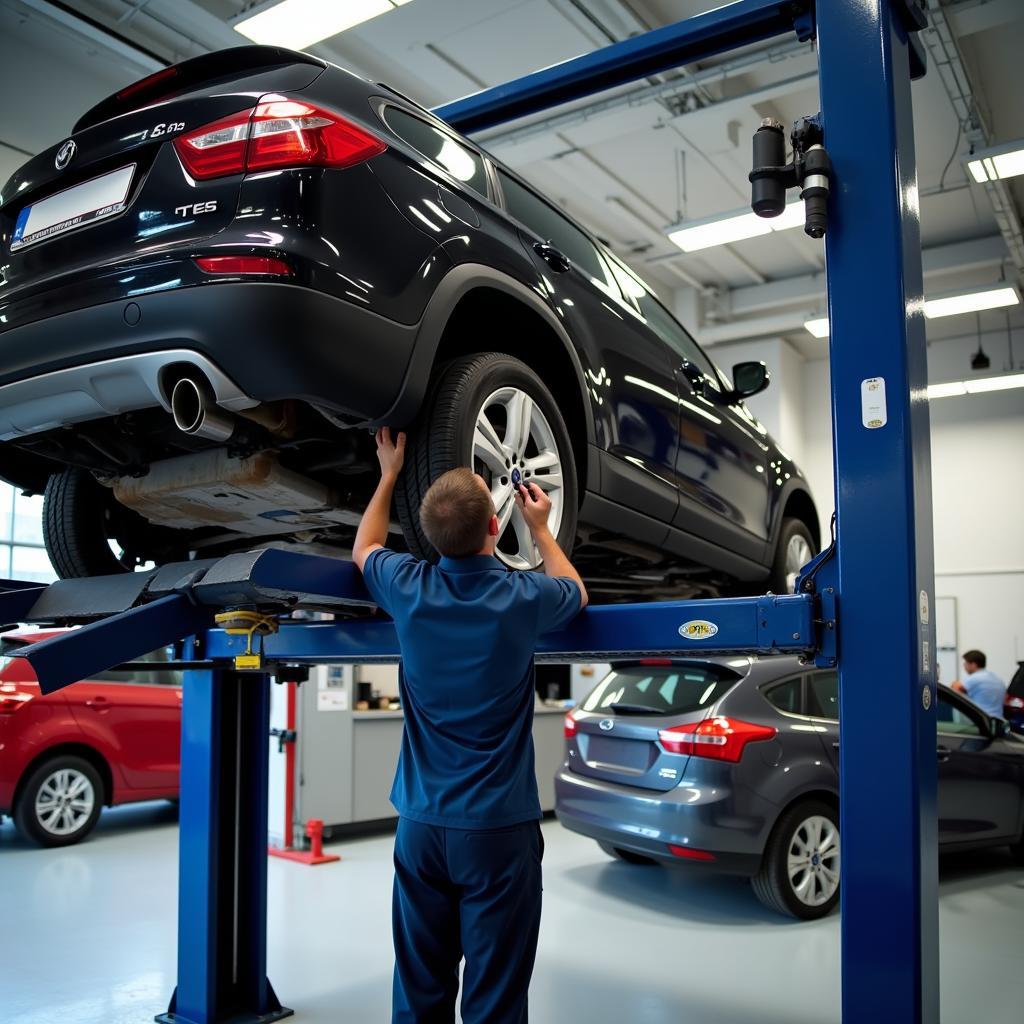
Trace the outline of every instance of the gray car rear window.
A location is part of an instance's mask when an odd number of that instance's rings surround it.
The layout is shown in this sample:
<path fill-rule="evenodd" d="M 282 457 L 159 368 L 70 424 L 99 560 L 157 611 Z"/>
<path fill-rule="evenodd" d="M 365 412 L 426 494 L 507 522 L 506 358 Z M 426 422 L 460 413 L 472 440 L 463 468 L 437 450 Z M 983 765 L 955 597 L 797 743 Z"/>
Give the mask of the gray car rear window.
<path fill-rule="evenodd" d="M 614 669 L 597 684 L 581 705 L 582 710 L 590 712 L 612 712 L 618 714 L 655 714 L 676 715 L 706 709 L 732 688 L 740 677 L 727 668 L 715 664 L 697 665 L 674 664 L 662 666 L 631 666 Z"/>

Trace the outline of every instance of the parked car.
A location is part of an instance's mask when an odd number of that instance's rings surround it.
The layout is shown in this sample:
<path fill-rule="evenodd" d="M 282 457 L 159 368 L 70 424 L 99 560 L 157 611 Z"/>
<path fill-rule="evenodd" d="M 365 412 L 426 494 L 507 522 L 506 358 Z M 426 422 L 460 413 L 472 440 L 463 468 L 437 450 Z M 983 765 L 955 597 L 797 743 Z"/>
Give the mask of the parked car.
<path fill-rule="evenodd" d="M 121 90 L 80 117 L 69 137 L 27 161 L 0 193 L 0 477 L 29 493 L 45 493 L 43 524 L 49 557 L 62 577 L 87 576 L 278 541 L 345 551 L 377 474 L 371 430 L 382 424 L 409 428 L 411 448 L 397 498 L 398 526 L 410 551 L 434 557 L 415 514 L 425 489 L 443 470 L 470 463 L 490 482 L 501 525 L 498 554 L 510 567 L 536 568 L 540 558 L 512 498 L 519 480 L 534 481 L 552 496 L 551 528 L 565 548 L 572 546 L 594 593 L 680 596 L 724 587 L 783 590 L 820 544 L 818 517 L 805 479 L 742 402 L 769 384 L 763 363 L 741 363 L 723 375 L 655 293 L 593 236 L 511 171 L 403 95 L 306 54 L 269 47 L 246 46 L 192 58 Z"/>
<path fill-rule="evenodd" d="M 648 660 L 616 666 L 566 718 L 566 760 L 556 777 L 556 814 L 565 827 L 594 839 L 611 856 L 633 863 L 687 863 L 751 878 L 756 896 L 774 911 L 804 919 L 823 917 L 838 903 L 840 882 L 838 673 L 802 667 L 796 658 L 765 659 Z M 941 851 L 1010 845 L 1017 861 L 1024 864 L 1024 742 L 961 695 L 941 686 L 938 693 L 938 837 Z"/>
<path fill-rule="evenodd" d="M 103 807 L 154 799 L 177 799 L 179 790 L 180 734 L 182 692 L 180 672 L 170 669 L 147 670 L 136 674 L 112 671 L 44 697 L 27 660 L 9 656 L 10 649 L 53 636 L 56 631 L 4 634 L 0 666 L 0 817 L 11 814 L 21 834 L 42 846 L 66 846 L 80 841 L 93 830 Z M 168 652 L 160 649 L 142 660 L 168 661 Z"/>

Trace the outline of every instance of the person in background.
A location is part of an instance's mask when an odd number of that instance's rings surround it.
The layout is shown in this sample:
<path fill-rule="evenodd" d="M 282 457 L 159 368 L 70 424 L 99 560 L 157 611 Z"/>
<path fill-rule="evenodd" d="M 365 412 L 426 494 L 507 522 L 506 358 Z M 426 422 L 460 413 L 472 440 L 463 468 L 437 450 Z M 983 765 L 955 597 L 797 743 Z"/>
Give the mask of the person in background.
<path fill-rule="evenodd" d="M 405 434 L 393 442 L 388 427 L 376 434 L 382 479 L 362 518 L 352 551 L 373 600 L 393 617 L 402 655 L 401 695 L 405 718 L 402 746 L 391 799 L 399 815 L 394 854 L 393 937 L 396 960 L 393 990 L 392 1024 L 454 1024 L 460 962 L 465 958 L 460 1015 L 464 1024 L 526 1024 L 528 989 L 534 963 L 540 922 L 542 840 L 532 734 L 535 649 L 539 635 L 567 624 L 588 602 L 582 579 L 547 527 L 551 502 L 536 484 L 519 488 L 517 503 L 543 561 L 544 573 L 508 571 L 494 555 L 499 527 L 489 487 L 467 467 L 448 471 L 430 485 L 419 510 L 420 527 L 441 556 L 437 565 L 386 548 L 392 493 L 404 460 Z"/>
<path fill-rule="evenodd" d="M 963 653 L 964 679 L 952 682 L 952 688 L 964 694 L 991 717 L 1001 718 L 1004 714 L 1004 705 L 1007 686 L 998 676 L 986 667 L 987 661 L 986 655 L 980 650 L 972 649 Z"/>

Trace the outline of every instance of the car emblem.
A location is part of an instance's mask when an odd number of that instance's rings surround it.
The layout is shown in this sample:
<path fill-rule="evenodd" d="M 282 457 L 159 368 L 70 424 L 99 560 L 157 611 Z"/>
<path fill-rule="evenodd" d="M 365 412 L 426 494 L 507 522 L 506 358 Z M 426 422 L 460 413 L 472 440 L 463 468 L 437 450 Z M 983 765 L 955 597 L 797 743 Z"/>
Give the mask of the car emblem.
<path fill-rule="evenodd" d="M 599 728 L 603 731 L 610 731 L 614 726 L 614 721 L 611 719 L 603 719 L 599 724 Z"/>
<path fill-rule="evenodd" d="M 73 140 L 69 139 L 61 146 L 56 155 L 55 162 L 55 166 L 58 170 L 62 170 L 70 163 L 76 152 L 77 148 L 76 144 Z"/>

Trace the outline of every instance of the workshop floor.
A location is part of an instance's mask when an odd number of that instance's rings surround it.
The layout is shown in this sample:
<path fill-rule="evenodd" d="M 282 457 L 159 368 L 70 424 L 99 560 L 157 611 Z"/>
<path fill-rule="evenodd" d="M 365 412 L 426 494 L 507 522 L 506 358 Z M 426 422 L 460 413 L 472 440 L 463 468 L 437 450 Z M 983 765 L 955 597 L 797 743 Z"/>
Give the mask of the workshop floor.
<path fill-rule="evenodd" d="M 838 917 L 811 924 L 785 922 L 761 909 L 744 882 L 611 862 L 591 843 L 548 821 L 545 825 L 545 918 L 531 996 L 532 1024 L 741 1024 L 831 1024 L 838 1021 Z M 0 1015 L 6 1024 L 141 1024 L 163 1009 L 174 983 L 177 839 L 175 813 L 168 805 L 146 805 L 107 812 L 91 841 L 64 851 L 41 851 L 24 844 L 8 821 L 0 827 Z M 375 1024 L 389 1020 L 391 964 L 389 924 L 391 838 L 387 836 L 335 844 L 343 862 L 314 868 L 274 860 L 270 861 L 269 975 L 283 1001 L 296 1009 L 296 1024 Z M 943 1024 L 1020 1024 L 1017 987 L 1024 922 L 1024 872 L 1000 851 L 943 861 L 941 899 Z"/>

